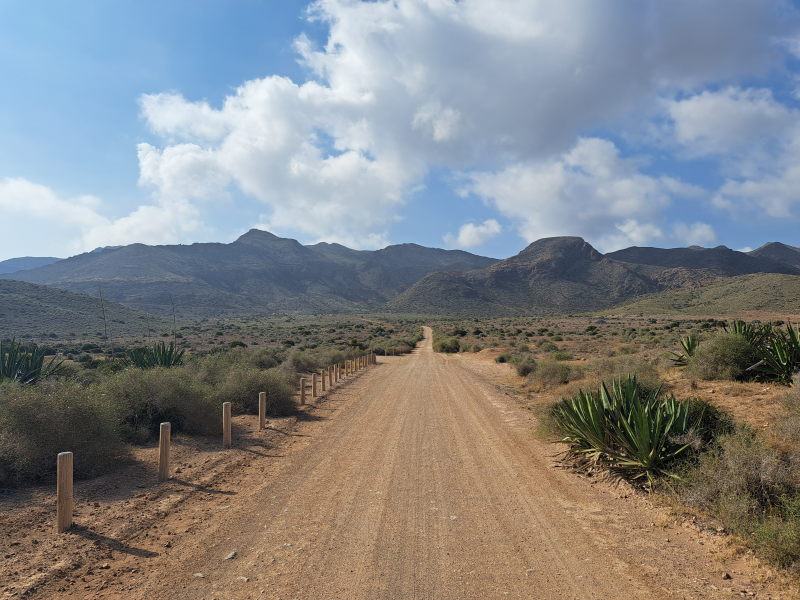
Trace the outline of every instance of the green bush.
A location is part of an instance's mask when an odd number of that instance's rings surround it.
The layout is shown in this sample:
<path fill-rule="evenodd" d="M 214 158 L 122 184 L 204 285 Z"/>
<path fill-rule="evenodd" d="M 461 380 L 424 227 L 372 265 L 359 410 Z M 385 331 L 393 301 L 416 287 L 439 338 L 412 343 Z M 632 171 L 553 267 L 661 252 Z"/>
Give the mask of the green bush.
<path fill-rule="evenodd" d="M 534 382 L 545 388 L 568 383 L 576 378 L 580 376 L 580 370 L 573 366 L 564 363 L 551 360 L 546 360 L 538 363 L 536 369 L 532 374 L 532 378 Z"/>
<path fill-rule="evenodd" d="M 743 335 L 736 333 L 720 333 L 709 340 L 699 345 L 692 356 L 688 359 L 686 371 L 688 376 L 708 380 L 741 380 L 751 378 L 753 374 L 749 369 L 759 361 L 759 356 L 756 350 Z"/>
<path fill-rule="evenodd" d="M 460 343 L 458 339 L 454 338 L 437 338 L 434 342 L 433 347 L 436 352 L 449 353 L 456 353 L 460 351 Z"/>
<path fill-rule="evenodd" d="M 654 390 L 662 387 L 663 383 L 654 364 L 641 357 L 630 355 L 621 356 L 598 359 L 589 365 L 589 369 L 599 381 L 611 385 L 614 380 L 636 375 L 639 386 L 650 390 Z"/>
<path fill-rule="evenodd" d="M 219 432 L 220 424 L 220 410 L 209 387 L 201 382 L 185 367 L 168 368 L 157 367 L 152 369 L 142 370 L 132 368 L 107 378 L 97 385 L 104 399 L 117 409 L 123 435 L 129 442 L 142 443 L 157 436 L 159 424 L 166 421 L 171 422 L 173 431 L 208 435 Z"/>
<path fill-rule="evenodd" d="M 216 403 L 220 405 L 224 402 L 231 402 L 234 411 L 258 414 L 258 394 L 263 391 L 267 396 L 267 414 L 274 416 L 292 414 L 296 408 L 293 398 L 294 386 L 290 381 L 285 370 L 276 368 L 267 370 L 262 370 L 242 365 L 230 369 L 213 392 Z"/>
<path fill-rule="evenodd" d="M 572 360 L 573 356 L 571 353 L 563 351 L 557 351 L 552 354 L 552 359 L 560 361 Z"/>
<path fill-rule="evenodd" d="M 7 383 L 0 386 L 0 486 L 28 481 L 50 480 L 55 472 L 56 456 L 59 452 L 70 451 L 74 453 L 74 468 L 76 477 L 91 477 L 107 471 L 126 454 L 118 429 L 118 417 L 114 406 L 103 396 L 72 381 L 46 381 L 34 386 Z"/>

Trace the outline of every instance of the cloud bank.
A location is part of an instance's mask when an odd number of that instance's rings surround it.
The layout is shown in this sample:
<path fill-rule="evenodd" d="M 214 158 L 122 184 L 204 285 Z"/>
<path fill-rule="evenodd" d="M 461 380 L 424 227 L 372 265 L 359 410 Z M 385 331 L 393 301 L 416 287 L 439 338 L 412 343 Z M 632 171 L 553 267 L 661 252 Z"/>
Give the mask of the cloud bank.
<path fill-rule="evenodd" d="M 798 16 L 788 3 L 757 0 L 593 1 L 564 2 L 508 0 L 500 11 L 493 0 L 421 0 L 391 1 L 320 0 L 309 7 L 307 17 L 327 27 L 327 39 L 319 46 L 306 36 L 297 37 L 294 48 L 309 77 L 298 82 L 276 74 L 244 82 L 217 106 L 173 92 L 142 95 L 140 113 L 155 139 L 137 146 L 141 185 L 153 195 L 150 201 L 122 219 L 104 219 L 96 209 L 75 207 L 81 245 L 178 241 L 206 227 L 204 203 L 234 192 L 260 203 L 263 225 L 277 232 L 362 247 L 384 246 L 409 201 L 433 170 L 453 173 L 460 193 L 478 197 L 505 219 L 526 242 L 548 235 L 581 235 L 605 250 L 657 242 L 710 243 L 718 237 L 709 223 L 673 221 L 667 214 L 674 203 L 704 201 L 730 213 L 756 208 L 779 219 L 796 207 L 800 142 L 795 111 L 776 101 L 769 90 L 736 87 L 732 82 L 762 77 L 782 67 Z M 656 120 L 676 153 L 686 158 L 715 157 L 729 176 L 719 190 L 703 190 L 676 177 L 650 171 L 646 158 L 651 148 L 625 148 L 601 131 L 649 127 Z M 496 219 L 467 224 L 445 241 L 458 247 L 475 247 L 502 232 Z M 60 202 L 52 192 L 36 188 L 42 203 Z"/>

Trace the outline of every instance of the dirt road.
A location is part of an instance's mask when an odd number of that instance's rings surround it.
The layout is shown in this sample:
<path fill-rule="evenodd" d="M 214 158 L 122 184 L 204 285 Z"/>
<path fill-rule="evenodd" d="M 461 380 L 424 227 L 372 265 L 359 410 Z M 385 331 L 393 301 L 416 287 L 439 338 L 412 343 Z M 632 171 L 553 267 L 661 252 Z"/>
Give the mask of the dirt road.
<path fill-rule="evenodd" d="M 758 594 L 759 599 L 785 597 L 746 578 L 713 536 L 671 524 L 655 524 L 657 511 L 624 489 L 592 484 L 552 465 L 553 446 L 533 438 L 530 415 L 513 404 L 463 358 L 432 353 L 429 333 L 421 348 L 409 357 L 386 359 L 355 382 L 347 399 L 330 401 L 329 418 L 314 424 L 263 476 L 253 479 L 248 489 L 228 497 L 168 550 L 153 558 L 129 557 L 130 573 L 120 580 L 127 590 L 108 597 L 176 599 L 412 599 L 727 598 Z M 733 580 L 722 578 L 725 571 L 733 573 Z M 76 589 L 67 596 L 81 597 Z"/>

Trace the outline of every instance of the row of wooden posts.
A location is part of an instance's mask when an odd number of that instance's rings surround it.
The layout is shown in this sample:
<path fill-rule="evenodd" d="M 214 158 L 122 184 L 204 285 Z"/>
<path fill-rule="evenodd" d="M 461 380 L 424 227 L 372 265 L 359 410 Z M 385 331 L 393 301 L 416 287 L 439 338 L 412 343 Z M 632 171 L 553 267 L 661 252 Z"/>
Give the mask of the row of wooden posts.
<path fill-rule="evenodd" d="M 57 455 L 57 532 L 62 533 L 71 527 L 74 508 L 73 483 L 73 452 L 62 452 Z M 325 392 L 327 387 L 332 388 L 334 383 L 371 365 L 377 364 L 376 356 L 372 353 L 328 367 L 317 373 L 313 373 L 311 379 L 311 395 L 314 399 L 319 396 L 319 392 Z M 166 481 L 170 476 L 170 462 L 171 422 L 160 423 L 159 440 L 159 452 L 158 481 Z M 232 447 L 231 412 L 231 402 L 224 402 L 222 408 L 223 438 L 223 448 Z M 258 402 L 258 414 L 259 430 L 266 429 L 266 392 L 260 392 Z M 306 378 L 301 377 L 299 386 L 300 404 L 306 404 Z M 318 387 L 318 374 L 321 385 Z"/>

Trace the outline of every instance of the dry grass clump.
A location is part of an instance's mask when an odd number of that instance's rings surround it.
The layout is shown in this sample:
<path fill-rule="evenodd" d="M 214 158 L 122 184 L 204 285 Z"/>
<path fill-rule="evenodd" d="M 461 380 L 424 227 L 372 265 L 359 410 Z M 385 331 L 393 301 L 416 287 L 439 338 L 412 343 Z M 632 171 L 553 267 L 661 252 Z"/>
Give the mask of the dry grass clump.
<path fill-rule="evenodd" d="M 544 389 L 566 384 L 583 376 L 583 370 L 579 367 L 562 362 L 550 359 L 546 359 L 537 363 L 535 370 L 529 376 L 530 381 L 540 389 Z"/>
<path fill-rule="evenodd" d="M 600 382 L 610 385 L 615 380 L 635 375 L 640 386 L 647 389 L 657 389 L 663 384 L 657 367 L 650 361 L 640 356 L 630 355 L 597 359 L 587 366 L 587 370 Z"/>
<path fill-rule="evenodd" d="M 61 381 L 46 381 L 32 387 L 9 383 L 0 385 L 0 486 L 29 481 L 37 481 L 52 477 L 55 471 L 55 456 L 66 449 L 75 452 L 75 473 L 77 477 L 95 476 L 110 469 L 114 463 L 124 457 L 126 452 L 120 436 L 117 408 L 106 398 L 89 392 L 79 383 Z"/>
<path fill-rule="evenodd" d="M 229 369 L 216 384 L 213 390 L 213 398 L 218 406 L 225 402 L 231 402 L 235 411 L 257 414 L 258 410 L 258 394 L 262 391 L 266 392 L 267 398 L 267 414 L 273 416 L 281 416 L 293 413 L 296 408 L 292 395 L 294 387 L 290 380 L 290 373 L 283 369 L 277 368 L 262 370 L 243 365 Z"/>
<path fill-rule="evenodd" d="M 685 503 L 704 509 L 717 517 L 729 530 L 740 535 L 770 561 L 780 566 L 800 570 L 800 391 L 796 387 L 787 395 L 785 417 L 774 431 L 776 444 L 769 443 L 763 435 L 746 426 L 737 426 L 719 438 L 711 451 L 699 457 L 697 461 L 686 469 L 683 479 L 674 489 Z M 800 382 L 795 378 L 795 387 Z"/>
<path fill-rule="evenodd" d="M 216 432 L 219 427 L 218 405 L 215 401 L 208 386 L 197 380 L 192 372 L 186 367 L 168 368 L 159 367 L 149 370 L 129 369 L 110 377 L 88 389 L 86 393 L 98 395 L 115 408 L 118 416 L 121 433 L 128 442 L 143 443 L 157 436 L 159 423 L 167 421 L 171 422 L 173 431 L 207 435 Z"/>

